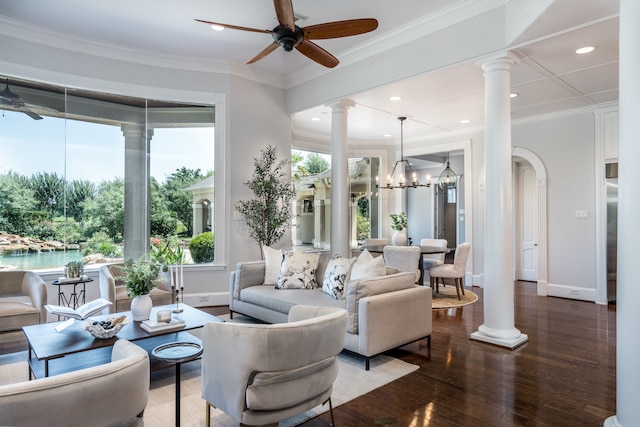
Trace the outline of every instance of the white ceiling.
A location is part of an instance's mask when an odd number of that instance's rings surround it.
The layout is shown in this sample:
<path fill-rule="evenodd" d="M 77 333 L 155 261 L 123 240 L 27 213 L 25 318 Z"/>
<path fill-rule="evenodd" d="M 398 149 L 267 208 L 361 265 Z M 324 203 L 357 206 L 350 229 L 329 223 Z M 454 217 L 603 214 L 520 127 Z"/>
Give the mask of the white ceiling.
<path fill-rule="evenodd" d="M 271 35 L 230 30 L 215 33 L 207 25 L 194 22 L 196 18 L 261 29 L 271 29 L 277 25 L 272 2 L 265 0 L 184 0 L 179 2 L 166 0 L 113 0 L 106 2 L 79 0 L 0 0 L 0 32 L 10 32 L 17 37 L 51 43 L 71 49 L 90 49 L 98 54 L 111 54 L 115 51 L 133 54 L 141 52 L 181 59 L 186 62 L 243 64 L 271 43 Z M 618 99 L 618 0 L 556 0 L 511 46 L 511 52 L 522 59 L 512 72 L 512 91 L 520 94 L 512 100 L 512 117 L 516 119 L 570 109 L 589 107 Z M 480 68 L 474 63 L 464 63 L 348 96 L 357 104 L 349 112 L 349 136 L 352 141 L 373 143 L 385 141 L 384 134 L 392 134 L 391 140 L 397 142 L 399 133 L 398 115 L 409 116 L 404 128 L 405 140 L 417 135 L 424 139 L 483 125 L 484 81 Z M 474 6 L 478 11 L 510 2 L 507 0 L 400 0 L 396 1 L 340 0 L 293 0 L 295 14 L 307 18 L 297 24 L 302 27 L 337 20 L 371 17 L 379 21 L 379 28 L 369 34 L 317 42 L 344 63 L 355 60 L 361 47 L 380 41 L 425 18 L 433 20 L 445 11 L 458 10 L 461 14 Z M 280 79 L 284 86 L 305 76 L 323 75 L 332 71 L 316 64 L 296 51 L 287 53 L 279 49 L 258 62 L 248 66 L 254 72 Z M 319 106 L 293 115 L 293 125 L 296 132 L 312 135 L 330 135 L 330 115 L 327 107 Z M 573 51 L 584 44 L 598 46 L 593 54 L 578 56 Z M 401 95 L 402 101 L 389 101 L 391 95 Z M 469 124 L 460 124 L 461 119 L 471 120 Z"/>

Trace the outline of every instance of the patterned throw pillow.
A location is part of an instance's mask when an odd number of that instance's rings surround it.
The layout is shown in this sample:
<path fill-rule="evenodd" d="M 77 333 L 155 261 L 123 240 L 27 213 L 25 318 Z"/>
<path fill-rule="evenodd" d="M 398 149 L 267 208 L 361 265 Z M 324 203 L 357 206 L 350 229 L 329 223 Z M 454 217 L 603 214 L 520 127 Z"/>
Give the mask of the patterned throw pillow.
<path fill-rule="evenodd" d="M 368 279 L 387 275 L 386 274 L 386 267 L 384 263 L 384 259 L 382 256 L 374 257 L 365 249 L 358 257 L 351 270 L 349 280 Z"/>
<path fill-rule="evenodd" d="M 264 285 L 276 285 L 278 281 L 279 276 L 283 257 L 283 251 L 279 249 L 275 249 L 265 245 L 263 245 L 263 254 L 265 262 L 265 270 Z"/>
<path fill-rule="evenodd" d="M 348 275 L 351 268 L 357 257 L 354 257 L 349 259 L 336 254 L 329 262 L 325 271 L 323 279 L 323 292 L 338 300 L 341 300 L 345 298 L 344 293 Z"/>
<path fill-rule="evenodd" d="M 309 253 L 285 252 L 276 289 L 313 289 L 318 286 L 315 275 L 318 265 L 319 257 L 319 253 Z"/>

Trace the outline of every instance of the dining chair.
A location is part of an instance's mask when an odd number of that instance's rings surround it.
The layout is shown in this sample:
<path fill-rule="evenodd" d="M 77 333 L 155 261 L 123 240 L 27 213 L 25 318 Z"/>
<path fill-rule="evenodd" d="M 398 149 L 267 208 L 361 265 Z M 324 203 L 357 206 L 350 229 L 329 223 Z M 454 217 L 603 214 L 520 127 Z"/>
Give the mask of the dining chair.
<path fill-rule="evenodd" d="M 436 265 L 440 265 L 444 264 L 445 258 L 446 253 L 442 253 L 434 254 L 424 254 L 422 259 L 423 265 L 423 270 L 425 273 L 430 271 L 430 268 Z M 420 246 L 431 246 L 438 247 L 447 248 L 448 243 L 446 239 L 439 239 L 425 238 L 420 240 Z M 421 285 L 424 285 L 424 281 L 425 279 L 423 274 Z"/>
<path fill-rule="evenodd" d="M 415 272 L 416 276 L 416 283 L 419 282 L 421 269 L 420 270 L 421 254 L 420 246 L 398 246 L 388 245 L 383 248 L 384 263 L 387 267 L 391 267 L 402 271 Z"/>
<path fill-rule="evenodd" d="M 391 242 L 389 238 L 370 238 L 365 240 L 364 245 L 365 247 L 370 246 L 389 245 Z"/>
<path fill-rule="evenodd" d="M 435 289 L 438 293 L 438 284 L 440 279 L 444 285 L 444 278 L 454 279 L 457 295 L 459 300 L 461 299 L 460 292 L 464 295 L 464 287 L 463 282 L 468 256 L 470 249 L 470 244 L 466 242 L 459 245 L 456 249 L 454 256 L 454 264 L 445 264 L 433 266 L 429 271 L 431 287 Z"/>

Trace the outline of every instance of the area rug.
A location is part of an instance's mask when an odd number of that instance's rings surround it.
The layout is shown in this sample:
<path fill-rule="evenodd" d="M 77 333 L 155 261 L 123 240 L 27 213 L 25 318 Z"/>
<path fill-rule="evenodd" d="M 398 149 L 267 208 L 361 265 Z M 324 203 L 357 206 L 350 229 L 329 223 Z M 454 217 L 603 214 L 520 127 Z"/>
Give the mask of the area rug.
<path fill-rule="evenodd" d="M 371 359 L 371 366 L 369 371 L 364 370 L 364 361 L 362 357 L 348 353 L 339 354 L 339 374 L 334 385 L 332 399 L 334 408 L 412 372 L 418 369 L 418 365 L 413 365 L 385 355 L 380 355 Z M 162 427 L 174 425 L 175 401 L 175 369 L 152 372 L 149 401 L 144 414 L 144 426 Z M 183 365 L 181 371 L 181 425 L 187 427 L 205 426 L 205 403 L 201 396 L 200 361 L 195 361 Z M 27 380 L 28 375 L 25 351 L 0 356 L 0 385 Z M 279 427 L 293 427 L 328 410 L 328 405 L 316 407 L 299 416 L 280 423 Z M 237 427 L 238 423 L 220 411 L 212 409 L 212 427 Z"/>
<path fill-rule="evenodd" d="M 458 300 L 455 286 L 451 285 L 444 286 L 439 284 L 439 292 L 437 293 L 434 291 L 432 295 L 432 309 L 445 309 L 459 307 L 475 303 L 478 299 L 478 296 L 467 288 L 465 288 L 465 294 L 461 296 L 461 300 Z"/>

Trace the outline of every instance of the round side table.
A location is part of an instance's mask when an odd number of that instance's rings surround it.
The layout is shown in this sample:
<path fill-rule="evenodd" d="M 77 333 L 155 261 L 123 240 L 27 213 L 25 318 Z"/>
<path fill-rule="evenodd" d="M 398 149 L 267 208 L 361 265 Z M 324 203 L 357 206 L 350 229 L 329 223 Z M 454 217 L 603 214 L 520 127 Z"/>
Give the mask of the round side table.
<path fill-rule="evenodd" d="M 161 361 L 169 363 L 175 363 L 176 370 L 175 387 L 175 400 L 176 404 L 175 413 L 175 423 L 176 427 L 180 427 L 180 368 L 181 364 L 194 360 L 201 356 L 203 349 L 201 345 L 197 343 L 187 342 L 172 342 L 155 347 L 152 351 L 152 356 Z"/>

